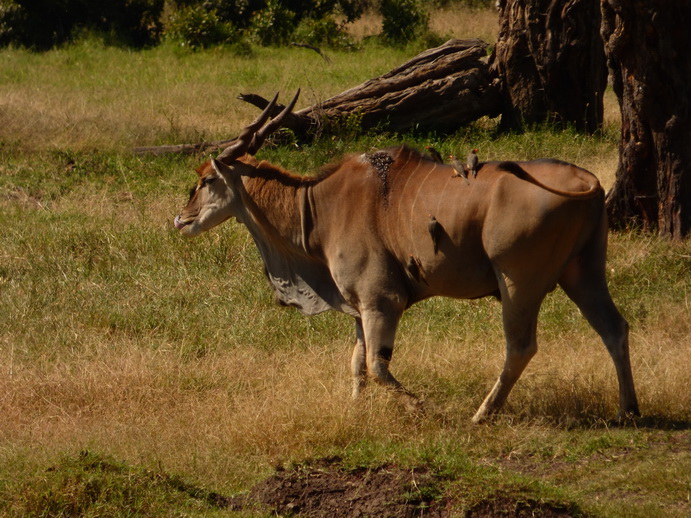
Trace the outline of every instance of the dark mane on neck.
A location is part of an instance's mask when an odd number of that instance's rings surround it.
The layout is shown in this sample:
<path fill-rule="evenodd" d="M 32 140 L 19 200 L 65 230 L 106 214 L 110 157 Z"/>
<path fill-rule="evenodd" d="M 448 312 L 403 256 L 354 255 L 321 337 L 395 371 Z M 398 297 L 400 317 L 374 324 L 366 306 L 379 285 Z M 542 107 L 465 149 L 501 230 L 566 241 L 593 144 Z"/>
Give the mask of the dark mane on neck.
<path fill-rule="evenodd" d="M 276 181 L 286 186 L 295 187 L 307 186 L 316 184 L 335 173 L 344 164 L 354 158 L 363 155 L 356 153 L 350 153 L 321 167 L 317 173 L 312 175 L 298 175 L 290 172 L 265 160 L 259 161 L 248 155 L 241 157 L 239 161 L 255 166 L 256 172 L 250 175 L 251 178 L 269 181 Z M 395 160 L 408 160 L 414 158 L 429 160 L 429 158 L 418 150 L 404 144 L 399 146 L 392 146 L 378 151 L 388 153 Z M 197 167 L 198 174 L 202 175 L 211 170 L 210 160 Z"/>
<path fill-rule="evenodd" d="M 354 157 L 359 156 L 359 154 L 355 153 L 349 153 L 351 154 L 344 155 L 337 159 L 321 167 L 317 176 L 317 178 L 322 179 L 329 176 L 335 172 L 345 163 Z"/>
<path fill-rule="evenodd" d="M 278 166 L 272 164 L 267 161 L 262 160 L 256 167 L 256 177 L 268 180 L 275 180 L 286 186 L 297 187 L 311 185 L 319 182 L 325 176 L 322 174 L 301 176 L 290 172 Z"/>
<path fill-rule="evenodd" d="M 298 175 L 286 170 L 267 161 L 263 160 L 255 164 L 257 172 L 253 177 L 268 180 L 275 180 L 286 186 L 298 187 L 312 185 L 316 184 L 335 173 L 345 163 L 355 157 L 361 155 L 356 153 L 350 153 L 339 158 L 321 167 L 316 174 Z"/>

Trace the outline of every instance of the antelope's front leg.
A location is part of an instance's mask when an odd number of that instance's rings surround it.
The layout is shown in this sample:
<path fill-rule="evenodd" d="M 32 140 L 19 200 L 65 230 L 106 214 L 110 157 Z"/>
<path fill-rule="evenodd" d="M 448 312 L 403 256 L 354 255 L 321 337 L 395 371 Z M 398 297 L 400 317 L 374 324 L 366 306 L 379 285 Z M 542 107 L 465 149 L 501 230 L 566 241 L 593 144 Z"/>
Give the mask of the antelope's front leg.
<path fill-rule="evenodd" d="M 376 309 L 368 309 L 362 312 L 362 329 L 364 333 L 366 366 L 368 374 L 378 383 L 394 391 L 396 395 L 409 410 L 417 412 L 420 408 L 420 403 L 417 397 L 406 389 L 390 372 L 389 367 L 393 351 L 394 341 L 398 323 L 402 314 L 402 309 L 392 304 L 378 303 Z"/>
<path fill-rule="evenodd" d="M 366 351 L 366 347 L 362 322 L 361 318 L 356 318 L 356 343 L 354 347 L 351 362 L 351 369 L 353 380 L 352 398 L 357 398 L 362 390 L 367 385 L 367 374 Z"/>

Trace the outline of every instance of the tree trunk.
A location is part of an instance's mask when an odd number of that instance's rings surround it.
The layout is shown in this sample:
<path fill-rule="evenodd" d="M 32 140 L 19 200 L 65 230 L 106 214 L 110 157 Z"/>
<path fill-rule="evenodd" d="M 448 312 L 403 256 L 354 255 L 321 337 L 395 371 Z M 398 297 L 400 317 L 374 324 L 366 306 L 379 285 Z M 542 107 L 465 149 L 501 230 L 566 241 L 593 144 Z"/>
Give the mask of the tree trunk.
<path fill-rule="evenodd" d="M 691 19 L 691 2 L 660 0 L 601 0 L 603 22 L 602 31 L 608 62 L 613 78 L 613 86 L 621 107 L 622 121 L 619 165 L 614 186 L 606 198 L 611 223 L 616 227 L 642 226 L 646 230 L 653 230 L 676 239 L 688 238 L 691 227 L 691 68 L 688 52 L 691 47 L 691 31 L 688 24 Z"/>
<path fill-rule="evenodd" d="M 504 89 L 505 107 L 502 124 L 507 129 L 546 121 L 573 124 L 578 130 L 592 132 L 600 128 L 603 120 L 603 94 L 606 87 L 607 73 L 602 41 L 600 37 L 600 12 L 598 0 L 499 0 L 500 20 L 500 32 L 490 64 L 501 81 Z"/>

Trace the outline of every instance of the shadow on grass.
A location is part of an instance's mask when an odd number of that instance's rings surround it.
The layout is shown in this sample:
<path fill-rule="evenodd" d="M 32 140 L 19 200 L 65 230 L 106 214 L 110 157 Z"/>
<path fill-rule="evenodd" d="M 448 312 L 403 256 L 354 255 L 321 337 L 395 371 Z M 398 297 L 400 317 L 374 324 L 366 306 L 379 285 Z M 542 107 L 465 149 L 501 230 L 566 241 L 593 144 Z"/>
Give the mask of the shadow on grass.
<path fill-rule="evenodd" d="M 494 417 L 494 423 L 534 425 L 544 424 L 567 431 L 609 429 L 630 429 L 670 431 L 683 431 L 691 429 L 691 421 L 686 419 L 678 419 L 660 415 L 649 415 L 621 418 L 606 418 L 596 415 L 544 415 L 540 416 L 530 415 L 515 415 L 501 414 Z"/>
<path fill-rule="evenodd" d="M 691 420 L 675 419 L 663 416 L 650 415 L 652 416 L 645 416 L 634 419 L 631 423 L 625 423 L 625 426 L 633 427 L 641 429 L 647 429 L 669 431 L 679 431 L 691 429 Z"/>

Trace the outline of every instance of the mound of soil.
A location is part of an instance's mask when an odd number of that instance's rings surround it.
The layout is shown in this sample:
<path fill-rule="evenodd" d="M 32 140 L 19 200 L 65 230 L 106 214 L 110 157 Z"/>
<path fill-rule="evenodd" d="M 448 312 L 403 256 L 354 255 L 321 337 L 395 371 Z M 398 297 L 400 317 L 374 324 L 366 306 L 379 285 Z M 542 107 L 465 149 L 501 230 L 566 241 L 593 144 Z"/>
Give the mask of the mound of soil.
<path fill-rule="evenodd" d="M 372 469 L 362 468 L 351 470 L 342 469 L 339 458 L 326 458 L 302 466 L 290 471 L 279 471 L 253 488 L 249 496 L 249 500 L 267 506 L 280 515 L 293 514 L 308 517 L 370 517 L 375 516 L 383 518 L 426 517 L 442 517 L 443 502 L 438 500 L 438 479 L 426 469 L 404 470 L 392 465 L 385 465 Z"/>
<path fill-rule="evenodd" d="M 313 518 L 347 518 L 370 517 L 393 518 L 423 517 L 428 518 L 459 516 L 458 512 L 453 512 L 453 502 L 444 496 L 444 486 L 449 482 L 426 468 L 404 469 L 395 465 L 385 465 L 375 468 L 344 469 L 339 458 L 326 458 L 304 464 L 290 470 L 278 469 L 275 474 L 255 486 L 248 495 L 231 499 L 225 505 L 236 509 L 259 507 L 281 516 L 297 516 Z M 496 495 L 474 505 L 463 514 L 466 518 L 497 517 L 522 517 L 568 518 L 572 516 L 568 506 L 506 495 Z"/>

